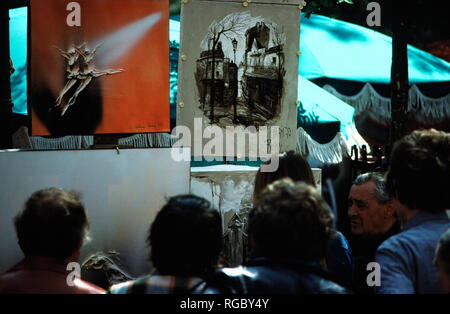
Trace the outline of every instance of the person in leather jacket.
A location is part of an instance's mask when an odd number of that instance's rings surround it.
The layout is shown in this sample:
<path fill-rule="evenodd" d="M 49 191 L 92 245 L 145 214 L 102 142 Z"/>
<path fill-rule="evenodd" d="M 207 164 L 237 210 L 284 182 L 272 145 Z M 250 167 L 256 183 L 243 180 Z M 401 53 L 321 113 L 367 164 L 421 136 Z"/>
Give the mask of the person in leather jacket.
<path fill-rule="evenodd" d="M 312 169 L 308 162 L 303 156 L 296 152 L 291 151 L 278 155 L 278 169 L 272 172 L 264 172 L 261 167 L 256 174 L 255 179 L 255 184 L 253 196 L 253 200 L 256 201 L 263 190 L 268 185 L 282 178 L 290 178 L 295 182 L 300 181 L 304 182 L 318 189 L 321 188 L 316 184 Z M 332 276 L 332 280 L 349 289 L 352 285 L 354 274 L 354 263 L 353 254 L 349 244 L 345 236 L 334 228 L 329 241 L 325 262 L 326 268 Z M 328 189 L 328 193 L 324 193 L 323 187 L 320 195 L 323 195 L 325 202 L 333 197 L 329 194 L 332 190 Z M 336 222 L 338 215 L 337 208 L 332 206 L 328 206 L 336 219 L 332 222 Z M 266 164 L 274 161 L 269 160 L 264 163 Z"/>
<path fill-rule="evenodd" d="M 322 267 L 326 254 L 328 243 L 332 229 L 332 216 L 324 201 L 315 188 L 302 182 L 295 183 L 290 179 L 285 178 L 271 184 L 259 195 L 249 216 L 249 234 L 251 253 L 251 258 L 244 265 L 233 268 L 224 268 L 219 271 L 214 282 L 210 282 L 210 287 L 206 289 L 204 293 L 259 294 L 339 294 L 348 293 L 346 289 L 331 280 L 332 276 Z"/>

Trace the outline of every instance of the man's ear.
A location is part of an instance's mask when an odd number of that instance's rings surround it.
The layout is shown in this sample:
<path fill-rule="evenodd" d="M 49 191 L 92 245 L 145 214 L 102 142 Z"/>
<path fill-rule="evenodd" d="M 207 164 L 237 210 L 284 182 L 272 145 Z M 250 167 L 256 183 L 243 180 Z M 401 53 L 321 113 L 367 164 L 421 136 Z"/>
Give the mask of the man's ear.
<path fill-rule="evenodd" d="M 18 244 L 20 248 L 26 257 L 27 254 L 26 249 L 23 244 L 20 240 L 18 240 Z"/>
<path fill-rule="evenodd" d="M 390 201 L 386 203 L 385 210 L 385 218 L 395 218 L 395 213 L 393 201 Z"/>
<path fill-rule="evenodd" d="M 71 256 L 69 256 L 66 260 L 67 263 L 72 262 L 78 262 L 81 254 L 80 253 L 80 249 L 78 249 L 74 251 Z"/>

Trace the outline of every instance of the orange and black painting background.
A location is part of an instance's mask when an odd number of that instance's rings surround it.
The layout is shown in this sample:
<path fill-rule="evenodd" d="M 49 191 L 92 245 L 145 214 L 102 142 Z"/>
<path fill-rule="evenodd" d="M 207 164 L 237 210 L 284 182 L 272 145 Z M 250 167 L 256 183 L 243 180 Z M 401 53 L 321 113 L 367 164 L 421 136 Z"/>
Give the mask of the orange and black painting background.
<path fill-rule="evenodd" d="M 125 133 L 164 132 L 169 131 L 169 60 L 168 34 L 169 0 L 77 0 L 81 8 L 81 26 L 68 26 L 66 20 L 71 11 L 66 10 L 69 0 L 31 0 L 30 5 L 30 21 L 31 39 L 30 64 L 31 74 L 30 78 L 32 119 L 32 135 L 73 135 L 107 133 Z M 95 43 L 114 36 L 113 45 L 107 43 L 98 47 L 93 62 L 98 69 L 125 70 L 120 73 L 94 78 L 86 88 L 79 94 L 74 105 L 70 106 L 64 115 L 55 107 L 55 102 L 66 83 L 66 60 L 55 47 L 66 51 L 69 47 L 86 43 L 92 51 Z M 137 29 L 129 26 L 143 20 L 147 17 L 159 13 L 160 19 L 150 27 Z M 101 65 L 103 56 L 110 56 L 118 51 L 122 52 L 106 65 Z M 65 101 L 74 93 L 78 83 L 66 94 Z"/>

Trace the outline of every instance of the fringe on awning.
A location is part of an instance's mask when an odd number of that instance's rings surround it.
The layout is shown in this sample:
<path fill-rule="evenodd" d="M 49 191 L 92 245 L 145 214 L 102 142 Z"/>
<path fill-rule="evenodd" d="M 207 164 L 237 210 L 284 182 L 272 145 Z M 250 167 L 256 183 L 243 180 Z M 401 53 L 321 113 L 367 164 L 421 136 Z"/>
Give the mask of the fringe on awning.
<path fill-rule="evenodd" d="M 356 145 L 360 148 L 364 145 L 369 146 L 359 134 L 354 125 L 345 126 L 345 131 L 348 137 L 348 139 L 339 131 L 334 138 L 329 143 L 321 144 L 317 142 L 300 126 L 297 130 L 297 144 L 296 151 L 303 155 L 308 155 L 324 163 L 329 163 L 333 164 L 342 162 L 342 155 L 346 152 L 350 154 L 352 145 Z M 36 136 L 28 137 L 27 127 L 23 127 L 12 139 L 16 138 L 16 143 L 22 142 L 21 145 L 14 144 L 15 148 L 42 150 L 75 149 L 86 149 L 93 145 L 93 136 L 67 136 L 59 138 L 47 138 Z M 144 134 L 137 134 L 124 138 L 119 139 L 119 145 L 128 145 L 135 148 L 158 147 L 171 147 L 176 140 L 172 135 L 164 133 L 148 133 Z M 29 141 L 23 141 L 26 137 Z M 24 147 L 25 142 L 29 144 Z"/>
<path fill-rule="evenodd" d="M 355 108 L 355 115 L 358 115 L 362 113 L 365 113 L 371 116 L 374 120 L 389 120 L 391 116 L 391 107 L 390 98 L 384 97 L 378 94 L 374 88 L 367 82 L 358 94 L 351 96 L 347 96 L 339 93 L 335 88 L 330 85 L 326 85 L 322 88 L 347 103 L 351 105 Z"/>
<path fill-rule="evenodd" d="M 413 85 L 409 91 L 409 102 L 408 111 L 414 111 L 417 121 L 425 123 L 435 122 L 439 122 L 447 118 L 450 118 L 450 94 L 446 96 L 439 98 L 432 98 L 427 96 L 422 93 L 416 85 Z"/>
<path fill-rule="evenodd" d="M 93 136 L 66 136 L 58 138 L 48 138 L 37 136 L 29 136 L 27 127 L 21 126 L 12 136 L 12 140 L 13 148 L 21 149 L 44 150 L 53 150 L 76 149 L 85 149 L 90 147 L 93 143 Z"/>
<path fill-rule="evenodd" d="M 364 140 L 357 130 L 354 124 L 345 126 L 345 131 L 348 137 L 346 140 L 345 136 L 339 131 L 334 138 L 330 142 L 323 144 L 316 142 L 303 128 L 299 127 L 297 130 L 297 144 L 296 151 L 302 155 L 308 156 L 323 163 L 332 164 L 341 163 L 344 154 L 350 155 L 352 146 L 356 145 L 360 150 L 364 144 L 369 149 L 369 144 Z"/>
<path fill-rule="evenodd" d="M 144 133 L 142 134 L 137 134 L 124 138 L 119 139 L 118 142 L 119 145 L 128 145 L 137 148 L 157 147 L 160 148 L 172 147 L 172 146 L 176 140 L 172 135 L 165 133 Z"/>
<path fill-rule="evenodd" d="M 303 128 L 299 127 L 297 130 L 297 152 L 305 156 L 309 156 L 321 162 L 326 163 L 340 163 L 342 160 L 343 153 L 347 151 L 347 146 L 343 135 L 339 131 L 336 135 L 330 142 L 325 144 L 321 144 L 315 141 Z"/>
<path fill-rule="evenodd" d="M 355 108 L 355 116 L 364 113 L 370 115 L 374 120 L 378 120 L 382 119 L 388 122 L 391 118 L 391 103 L 390 98 L 382 96 L 367 82 L 358 94 L 351 96 L 341 94 L 333 87 L 325 84 L 324 89 Z M 439 98 L 432 98 L 425 95 L 419 90 L 418 86 L 414 84 L 409 88 L 409 99 L 407 111 L 412 112 L 416 120 L 423 123 L 438 123 L 445 119 L 450 118 L 450 94 Z"/>
<path fill-rule="evenodd" d="M 45 150 L 53 150 L 76 149 L 83 149 L 88 147 L 93 144 L 93 136 L 67 136 L 59 138 L 47 138 L 36 136 L 31 136 L 30 138 L 32 149 Z"/>
<path fill-rule="evenodd" d="M 90 148 L 94 143 L 94 136 L 68 136 L 57 138 L 48 138 L 37 136 L 28 136 L 28 127 L 22 126 L 12 136 L 14 148 L 22 149 L 45 150 L 83 149 Z M 137 134 L 117 140 L 119 145 L 130 146 L 134 148 L 159 148 L 172 147 L 176 140 L 176 138 L 169 134 L 165 133 L 145 133 L 141 134 Z"/>

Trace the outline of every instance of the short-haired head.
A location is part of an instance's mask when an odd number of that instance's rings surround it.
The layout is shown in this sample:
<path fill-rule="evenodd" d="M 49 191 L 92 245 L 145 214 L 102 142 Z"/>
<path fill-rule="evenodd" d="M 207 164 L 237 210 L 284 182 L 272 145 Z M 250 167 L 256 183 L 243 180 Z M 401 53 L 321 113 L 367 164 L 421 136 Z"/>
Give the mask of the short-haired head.
<path fill-rule="evenodd" d="M 151 260 L 155 268 L 161 273 L 165 275 L 186 276 L 197 276 L 204 277 L 214 270 L 217 264 L 217 261 L 222 248 L 222 224 L 219 212 L 211 207 L 209 201 L 193 195 L 181 195 L 170 198 L 168 201 L 158 213 L 150 228 L 147 241 L 151 247 Z"/>
<path fill-rule="evenodd" d="M 374 172 L 367 172 L 369 173 L 364 173 L 357 176 L 353 183 L 355 185 L 361 185 L 369 182 L 373 182 L 375 187 L 375 198 L 381 203 L 386 203 L 392 201 L 392 196 L 388 192 L 386 188 L 386 181 L 384 175 L 380 173 Z"/>
<path fill-rule="evenodd" d="M 401 203 L 412 209 L 418 209 L 431 212 L 440 212 L 450 207 L 450 193 L 447 192 L 450 185 L 450 134 L 445 132 L 429 129 L 431 130 L 417 130 L 404 137 L 395 143 L 391 155 L 389 168 L 387 172 L 387 188 L 390 194 L 396 196 Z"/>
<path fill-rule="evenodd" d="M 89 221 L 83 204 L 80 199 L 80 195 L 76 192 L 55 188 L 48 188 L 34 192 L 26 202 L 24 210 L 15 217 L 14 222 L 20 246 L 26 256 L 45 256 L 64 259 L 69 257 L 81 247 L 84 241 L 88 239 Z"/>
<path fill-rule="evenodd" d="M 249 235 L 254 243 L 253 255 L 276 259 L 298 259 L 312 261 L 319 261 L 324 258 L 330 236 L 332 232 L 332 215 L 323 199 L 314 187 L 303 182 L 294 183 L 291 179 L 285 178 L 272 183 L 261 193 L 249 215 Z"/>
<path fill-rule="evenodd" d="M 384 234 L 393 227 L 397 220 L 394 203 L 392 197 L 387 191 L 384 176 L 380 173 L 370 172 L 359 175 L 353 183 L 349 192 L 348 199 L 348 208 L 347 213 L 350 219 L 351 225 L 351 232 L 356 235 L 373 236 Z"/>

